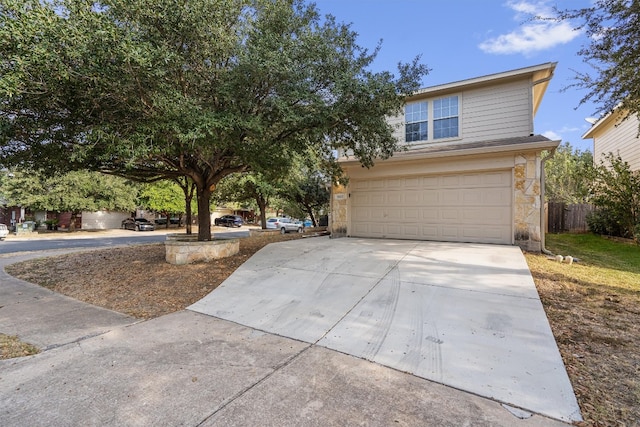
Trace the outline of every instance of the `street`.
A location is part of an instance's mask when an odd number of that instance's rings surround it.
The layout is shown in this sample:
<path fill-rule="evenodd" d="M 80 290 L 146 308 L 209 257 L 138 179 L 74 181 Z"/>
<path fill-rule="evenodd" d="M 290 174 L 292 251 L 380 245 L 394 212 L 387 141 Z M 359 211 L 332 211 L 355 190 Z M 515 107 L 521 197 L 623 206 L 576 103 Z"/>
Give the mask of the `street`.
<path fill-rule="evenodd" d="M 0 241 L 0 255 L 14 253 L 62 249 L 93 248 L 106 248 L 139 244 L 159 243 L 165 241 L 167 232 L 163 230 L 152 232 L 138 232 L 123 230 L 106 230 L 94 232 L 83 232 L 48 235 L 35 235 L 27 237 L 18 237 L 11 235 L 4 241 Z M 234 238 L 249 237 L 249 232 L 247 228 L 240 229 L 225 229 L 221 232 L 214 232 L 215 238 Z M 184 232 L 184 230 L 173 229 L 169 232 Z"/>

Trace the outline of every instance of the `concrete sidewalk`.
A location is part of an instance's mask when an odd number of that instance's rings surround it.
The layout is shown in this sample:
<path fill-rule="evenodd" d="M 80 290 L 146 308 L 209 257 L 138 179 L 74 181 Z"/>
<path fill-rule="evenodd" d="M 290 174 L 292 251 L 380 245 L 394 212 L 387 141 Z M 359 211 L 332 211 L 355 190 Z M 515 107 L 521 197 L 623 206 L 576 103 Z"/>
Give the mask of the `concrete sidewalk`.
<path fill-rule="evenodd" d="M 9 335 L 17 335 L 24 341 L 34 345 L 43 350 L 59 347 L 93 336 L 97 336 L 117 327 L 133 323 L 137 320 L 123 314 L 84 303 L 57 293 L 37 285 L 20 280 L 8 275 L 4 270 L 5 265 L 32 259 L 62 254 L 60 250 L 42 252 L 34 252 L 11 257 L 6 255 L 0 257 L 0 332 Z M 66 250 L 65 253 L 80 251 L 80 250 Z"/>
<path fill-rule="evenodd" d="M 144 426 L 149 425 L 230 426 L 369 425 L 373 426 L 410 425 L 562 426 L 561 422 L 508 407 L 498 402 L 358 357 L 330 349 L 328 345 L 295 339 L 192 311 L 184 311 L 142 322 L 58 295 L 6 276 L 2 270 L 0 279 L 0 332 L 17 334 L 26 341 L 33 340 L 48 350 L 36 356 L 0 361 L 0 417 L 3 426 L 46 425 Z M 339 240 L 318 238 L 268 246 L 247 267 L 252 270 L 274 268 L 266 264 L 279 259 L 280 268 L 299 258 L 308 267 L 314 263 L 329 268 L 326 252 Z M 373 277 L 383 261 L 372 253 L 342 253 L 342 264 L 355 255 L 354 263 L 365 262 L 357 269 L 353 265 L 350 273 L 367 272 Z M 338 297 L 330 304 L 343 305 Z M 270 280 L 265 280 L 265 289 L 274 283 Z M 341 239 L 340 244 L 351 243 L 351 239 Z M 352 333 L 350 338 L 357 341 L 361 338 Z M 302 285 L 306 282 L 283 282 Z M 323 304 L 321 312 L 328 312 Z"/>

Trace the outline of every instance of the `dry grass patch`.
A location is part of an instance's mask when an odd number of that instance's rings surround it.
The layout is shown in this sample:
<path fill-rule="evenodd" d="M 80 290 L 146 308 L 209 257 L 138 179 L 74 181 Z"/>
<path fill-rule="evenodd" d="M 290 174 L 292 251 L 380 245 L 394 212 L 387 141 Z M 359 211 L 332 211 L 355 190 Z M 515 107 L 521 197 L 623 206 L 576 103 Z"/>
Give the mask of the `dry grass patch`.
<path fill-rule="evenodd" d="M 197 301 L 212 291 L 258 250 L 270 243 L 302 238 L 297 233 L 284 235 L 270 234 L 240 239 L 240 250 L 237 255 L 207 263 L 199 263 L 187 265 L 172 265 L 165 262 L 165 249 L 163 244 L 141 245 L 79 253 L 22 262 L 8 266 L 6 270 L 9 274 L 79 300 L 126 314 L 137 318 L 148 319 L 181 310 Z"/>
<path fill-rule="evenodd" d="M 0 359 L 8 359 L 33 355 L 39 353 L 39 349 L 33 345 L 23 342 L 16 336 L 7 335 L 0 333 Z"/>
<path fill-rule="evenodd" d="M 640 329 L 637 324 L 640 319 L 640 274 L 590 265 L 586 262 L 571 265 L 557 263 L 542 255 L 527 254 L 526 258 L 566 366 L 585 420 L 583 426 L 640 426 Z"/>

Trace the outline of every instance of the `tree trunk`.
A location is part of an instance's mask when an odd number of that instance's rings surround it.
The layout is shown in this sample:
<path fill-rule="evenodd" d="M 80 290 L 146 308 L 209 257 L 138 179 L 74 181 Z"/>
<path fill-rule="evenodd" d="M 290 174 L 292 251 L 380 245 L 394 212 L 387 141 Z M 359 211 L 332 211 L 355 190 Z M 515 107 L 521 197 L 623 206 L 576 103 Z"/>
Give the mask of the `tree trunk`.
<path fill-rule="evenodd" d="M 69 231 L 71 232 L 75 231 L 76 225 L 76 220 L 78 216 L 78 212 L 77 211 L 73 211 L 75 212 L 72 212 L 69 227 Z"/>
<path fill-rule="evenodd" d="M 307 212 L 309 215 L 313 225 L 313 227 L 317 227 L 318 226 L 317 221 L 313 212 L 313 210 L 311 207 L 307 207 Z"/>
<path fill-rule="evenodd" d="M 191 211 L 192 195 L 190 195 L 185 197 L 185 205 L 186 209 L 185 218 L 186 234 L 191 235 L 192 233 L 192 215 Z"/>
<path fill-rule="evenodd" d="M 185 218 L 186 234 L 191 235 L 192 233 L 192 211 L 191 206 L 195 187 L 196 187 L 194 183 L 189 184 L 188 181 L 185 185 L 179 184 L 183 190 L 185 198 L 185 207 L 186 211 L 185 214 Z"/>
<path fill-rule="evenodd" d="M 168 229 L 169 229 L 170 223 L 170 214 L 169 212 L 165 212 L 166 222 L 165 228 Z"/>
<path fill-rule="evenodd" d="M 210 203 L 211 194 L 212 193 L 209 187 L 201 187 L 198 184 L 197 192 L 198 214 L 198 241 L 212 241 L 211 226 Z"/>
<path fill-rule="evenodd" d="M 267 202 L 264 198 L 258 197 L 257 196 L 256 201 L 260 211 L 260 219 L 261 227 L 262 229 L 266 229 L 266 210 Z"/>

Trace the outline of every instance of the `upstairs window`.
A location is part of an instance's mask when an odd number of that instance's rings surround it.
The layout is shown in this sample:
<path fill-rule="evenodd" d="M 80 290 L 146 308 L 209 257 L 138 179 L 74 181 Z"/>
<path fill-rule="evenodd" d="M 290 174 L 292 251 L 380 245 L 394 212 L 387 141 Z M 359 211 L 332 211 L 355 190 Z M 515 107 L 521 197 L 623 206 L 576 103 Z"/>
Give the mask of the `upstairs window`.
<path fill-rule="evenodd" d="M 460 134 L 459 127 L 460 122 L 459 117 L 459 95 L 452 96 L 408 104 L 405 107 L 405 140 L 407 143 L 414 142 L 425 142 L 451 138 L 458 138 Z"/>
<path fill-rule="evenodd" d="M 407 142 L 424 141 L 428 139 L 428 102 L 420 102 L 418 103 L 409 104 L 405 106 L 405 133 Z"/>
<path fill-rule="evenodd" d="M 433 101 L 433 111 L 434 115 L 433 128 L 433 135 L 434 139 L 458 137 L 458 96 L 446 97 L 448 98 L 437 99 Z"/>

